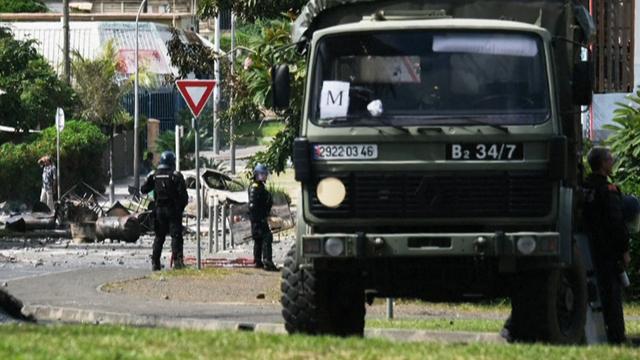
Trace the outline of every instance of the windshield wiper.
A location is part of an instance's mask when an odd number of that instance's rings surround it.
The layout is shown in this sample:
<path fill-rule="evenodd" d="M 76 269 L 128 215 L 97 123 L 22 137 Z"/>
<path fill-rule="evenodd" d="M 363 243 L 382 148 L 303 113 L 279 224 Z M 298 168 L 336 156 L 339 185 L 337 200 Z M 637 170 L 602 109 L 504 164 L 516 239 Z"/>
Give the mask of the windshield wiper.
<path fill-rule="evenodd" d="M 317 120 L 319 125 L 323 125 L 324 126 L 328 125 L 341 124 L 347 124 L 352 123 L 356 121 L 362 119 L 362 117 L 356 116 L 339 116 L 335 117 L 323 118 Z"/>
<path fill-rule="evenodd" d="M 407 134 L 410 134 L 410 131 L 406 128 L 402 126 L 394 124 L 390 122 L 388 117 L 380 116 L 378 117 L 373 117 L 366 119 L 369 120 L 376 120 L 383 125 L 391 127 Z"/>
<path fill-rule="evenodd" d="M 411 132 L 406 128 L 399 125 L 393 124 L 387 118 L 383 117 L 370 117 L 356 116 L 350 115 L 352 116 L 347 116 L 326 118 L 318 120 L 319 125 L 349 124 L 359 121 L 363 122 L 364 126 L 368 122 L 374 122 L 379 123 L 383 125 L 388 126 L 408 134 Z"/>
<path fill-rule="evenodd" d="M 484 121 L 478 119 L 474 116 L 468 115 L 456 116 L 430 116 L 430 118 L 441 119 L 460 119 L 467 120 L 472 123 L 479 125 L 489 126 L 493 128 L 497 129 L 509 135 L 509 129 L 505 126 Z M 469 124 L 459 124 L 464 126 Z"/>

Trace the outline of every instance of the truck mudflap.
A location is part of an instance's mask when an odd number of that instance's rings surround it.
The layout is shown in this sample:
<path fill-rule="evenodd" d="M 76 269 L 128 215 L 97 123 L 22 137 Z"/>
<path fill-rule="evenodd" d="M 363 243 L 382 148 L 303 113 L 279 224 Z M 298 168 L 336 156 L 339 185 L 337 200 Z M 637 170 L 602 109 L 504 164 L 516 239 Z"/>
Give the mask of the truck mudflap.
<path fill-rule="evenodd" d="M 393 257 L 468 256 L 507 257 L 515 258 L 524 257 L 557 257 L 560 253 L 560 232 L 497 232 L 493 233 L 423 233 L 397 234 L 331 233 L 302 235 L 301 254 L 304 258 L 375 258 Z"/>

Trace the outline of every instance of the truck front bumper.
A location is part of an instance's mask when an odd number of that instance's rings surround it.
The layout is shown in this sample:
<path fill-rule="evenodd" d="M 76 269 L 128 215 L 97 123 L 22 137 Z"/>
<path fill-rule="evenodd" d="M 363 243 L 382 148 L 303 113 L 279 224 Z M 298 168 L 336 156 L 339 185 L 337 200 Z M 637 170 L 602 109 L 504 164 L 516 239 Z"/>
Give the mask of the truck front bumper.
<path fill-rule="evenodd" d="M 476 256 L 499 257 L 550 257 L 559 256 L 560 240 L 560 232 L 496 232 L 494 233 L 415 233 L 405 234 L 347 233 L 334 233 L 303 235 L 301 247 L 302 256 L 306 258 L 361 258 L 408 257 Z"/>

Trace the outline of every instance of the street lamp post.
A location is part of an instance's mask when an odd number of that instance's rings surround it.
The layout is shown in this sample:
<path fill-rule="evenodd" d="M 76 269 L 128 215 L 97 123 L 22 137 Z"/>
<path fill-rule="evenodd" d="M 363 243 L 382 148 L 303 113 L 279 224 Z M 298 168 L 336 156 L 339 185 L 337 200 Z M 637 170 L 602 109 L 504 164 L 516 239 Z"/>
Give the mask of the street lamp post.
<path fill-rule="evenodd" d="M 139 171 L 139 156 L 138 141 L 139 119 L 139 98 L 138 100 L 139 87 L 139 18 L 147 0 L 142 0 L 136 16 L 135 25 L 135 70 L 134 93 L 134 146 L 134 162 L 133 166 L 134 178 L 134 187 L 138 190 L 140 186 Z"/>

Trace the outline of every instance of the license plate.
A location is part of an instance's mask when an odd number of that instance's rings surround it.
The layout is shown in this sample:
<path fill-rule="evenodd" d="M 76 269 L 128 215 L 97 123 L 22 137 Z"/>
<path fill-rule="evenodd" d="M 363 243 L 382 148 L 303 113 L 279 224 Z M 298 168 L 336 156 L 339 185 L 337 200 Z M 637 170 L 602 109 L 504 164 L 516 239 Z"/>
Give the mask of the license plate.
<path fill-rule="evenodd" d="M 460 143 L 458 144 L 451 144 L 447 145 L 446 158 L 448 160 L 473 160 L 477 161 L 496 160 L 523 160 L 523 147 L 522 143 Z"/>
<path fill-rule="evenodd" d="M 317 144 L 313 146 L 313 158 L 317 160 L 357 160 L 376 159 L 378 156 L 378 150 L 377 145 L 373 144 Z"/>

